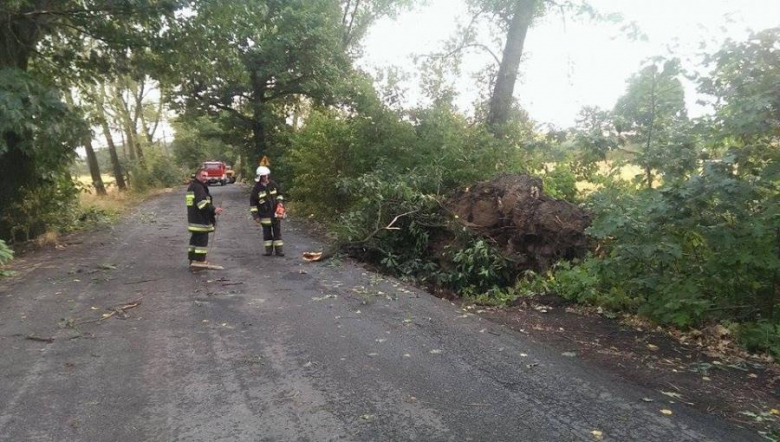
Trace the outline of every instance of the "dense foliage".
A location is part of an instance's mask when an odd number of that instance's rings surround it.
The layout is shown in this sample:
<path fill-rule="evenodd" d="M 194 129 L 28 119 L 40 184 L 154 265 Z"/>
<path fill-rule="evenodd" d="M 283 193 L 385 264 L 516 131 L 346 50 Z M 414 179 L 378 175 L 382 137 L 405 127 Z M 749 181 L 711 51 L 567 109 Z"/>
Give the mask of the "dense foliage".
<path fill-rule="evenodd" d="M 780 30 L 774 29 L 757 34 L 744 43 L 731 42 L 718 52 L 706 58 L 711 73 L 698 79 L 702 91 L 713 95 L 715 114 L 680 128 L 681 121 L 658 122 L 660 131 L 669 130 L 675 136 L 665 149 L 656 151 L 654 164 L 638 159 L 643 169 L 662 174 L 661 185 L 653 189 L 644 175 L 638 187 L 624 183 L 610 185 L 592 195 L 587 202 L 597 219 L 589 231 L 599 242 L 599 249 L 581 264 L 563 264 L 551 277 L 552 289 L 568 298 L 616 309 L 638 312 L 659 322 L 684 327 L 698 326 L 714 321 L 730 323 L 748 349 L 769 349 L 780 356 L 778 279 L 780 267 L 780 207 L 778 200 L 780 137 L 780 98 L 777 85 L 780 80 L 780 48 L 776 47 Z M 637 93 L 629 87 L 628 95 Z"/>
<path fill-rule="evenodd" d="M 627 81 L 626 90 L 613 109 L 584 108 L 575 129 L 541 131 L 511 98 L 525 35 L 532 21 L 557 9 L 591 17 L 600 16 L 581 1 L 568 1 L 553 9 L 544 1 L 469 0 L 475 21 L 496 19 L 492 30 L 505 54 L 480 76 L 484 92 L 470 118 L 453 106 L 456 95 L 444 72 L 458 72 L 458 61 L 448 57 L 469 48 L 489 48 L 471 26 L 422 66 L 421 79 L 431 105 L 403 110 L 394 74 L 388 73 L 386 89 L 378 91 L 373 78 L 353 66 L 369 25 L 415 3 L 409 0 L 237 0 L 48 1 L 17 0 L 0 7 L 0 168 L 13 184 L 0 190 L 0 238 L 23 241 L 50 229 L 68 230 L 81 215 L 77 202 L 80 188 L 70 176 L 76 149 L 83 146 L 95 187 L 102 168 L 137 191 L 180 183 L 204 159 L 230 162 L 246 177 L 263 154 L 271 157 L 275 178 L 283 183 L 299 214 L 310 215 L 332 228 L 342 248 L 396 275 L 418 280 L 479 302 L 498 303 L 544 291 L 616 311 L 627 311 L 682 328 L 718 323 L 730 325 L 745 348 L 780 353 L 780 301 L 778 294 L 780 207 L 780 29 L 767 30 L 703 56 L 706 73 L 686 73 L 678 59 L 653 59 Z M 445 199 L 457 190 L 510 171 L 540 175 L 547 195 L 580 203 L 592 213 L 593 250 L 584 260 L 562 263 L 542 275 L 519 274 L 491 239 L 477 235 L 445 208 Z M 711 98 L 712 115 L 690 119 L 685 104 L 685 76 Z M 169 146 L 154 134 L 168 108 L 177 111 L 175 141 Z M 105 138 L 109 153 L 92 148 L 92 138 Z M 11 258 L 0 242 L 0 264 Z"/>

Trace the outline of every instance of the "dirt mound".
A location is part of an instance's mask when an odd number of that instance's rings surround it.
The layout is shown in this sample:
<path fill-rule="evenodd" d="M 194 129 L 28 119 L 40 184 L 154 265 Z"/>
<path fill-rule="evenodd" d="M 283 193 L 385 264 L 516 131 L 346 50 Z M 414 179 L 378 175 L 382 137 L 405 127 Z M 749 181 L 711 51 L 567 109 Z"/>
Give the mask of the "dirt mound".
<path fill-rule="evenodd" d="M 503 175 L 493 180 L 478 183 L 458 193 L 447 201 L 446 206 L 466 226 L 479 235 L 491 238 L 516 264 L 518 270 L 543 271 L 560 259 L 571 259 L 583 256 L 588 248 L 589 242 L 584 231 L 590 224 L 590 215 L 576 205 L 544 195 L 541 179 L 525 175 Z"/>

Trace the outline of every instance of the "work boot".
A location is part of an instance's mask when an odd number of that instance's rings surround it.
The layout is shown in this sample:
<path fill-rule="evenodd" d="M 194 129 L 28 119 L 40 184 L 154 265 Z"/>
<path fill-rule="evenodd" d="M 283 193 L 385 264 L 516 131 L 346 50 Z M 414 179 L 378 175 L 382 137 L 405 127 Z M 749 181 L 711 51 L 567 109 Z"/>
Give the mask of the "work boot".
<path fill-rule="evenodd" d="M 284 246 L 276 246 L 275 248 L 275 252 L 276 256 L 284 257 L 282 256 L 284 256 L 283 247 Z"/>
<path fill-rule="evenodd" d="M 189 267 L 191 270 L 195 270 L 206 269 L 208 264 L 204 261 L 200 261 L 192 260 L 194 261 L 190 261 Z"/>
<path fill-rule="evenodd" d="M 273 253 L 273 246 L 266 246 L 265 249 L 265 254 L 264 252 L 263 256 L 271 256 Z"/>
<path fill-rule="evenodd" d="M 215 270 L 221 270 L 225 268 L 222 266 L 210 263 L 207 261 L 194 261 L 190 264 L 190 268 L 200 270 L 198 269 Z"/>

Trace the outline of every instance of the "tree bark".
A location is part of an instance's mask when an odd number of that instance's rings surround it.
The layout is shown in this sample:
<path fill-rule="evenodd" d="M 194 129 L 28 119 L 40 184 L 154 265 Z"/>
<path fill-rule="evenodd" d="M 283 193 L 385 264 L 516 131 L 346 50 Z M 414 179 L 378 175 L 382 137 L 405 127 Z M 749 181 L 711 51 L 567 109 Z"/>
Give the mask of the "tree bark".
<path fill-rule="evenodd" d="M 125 191 L 127 187 L 124 178 L 122 169 L 119 160 L 116 148 L 106 116 L 104 107 L 105 103 L 105 92 L 102 85 L 99 90 L 94 94 L 96 103 L 96 108 L 98 119 L 107 142 L 108 147 L 113 171 L 117 187 L 121 191 Z"/>
<path fill-rule="evenodd" d="M 135 140 L 132 131 L 129 126 L 125 121 L 123 124 L 123 132 L 125 135 L 125 145 L 129 154 L 130 161 L 134 161 L 138 159 L 137 156 L 135 146 Z"/>
<path fill-rule="evenodd" d="M 524 43 L 528 29 L 532 21 L 538 0 L 516 0 L 508 30 L 506 42 L 498 72 L 494 89 L 489 104 L 488 124 L 494 134 L 499 135 L 501 131 L 501 127 L 509 121 L 513 99 L 513 95 L 519 67 L 523 52 Z"/>
<path fill-rule="evenodd" d="M 90 133 L 84 137 L 83 142 L 86 152 L 88 165 L 92 179 L 92 182 L 98 195 L 105 196 L 107 193 L 101 175 L 97 158 L 92 145 L 92 135 L 90 130 Z"/>
<path fill-rule="evenodd" d="M 149 134 L 150 140 L 153 139 L 154 136 L 161 120 L 163 115 L 164 101 L 164 91 L 162 83 L 158 81 L 159 92 L 160 96 L 159 97 L 159 102 L 158 104 L 157 113 L 155 117 L 154 124 Z"/>
<path fill-rule="evenodd" d="M 153 136 L 149 129 L 144 112 L 143 102 L 145 86 L 145 80 L 141 80 L 143 81 L 140 88 L 134 83 L 132 84 L 131 89 L 135 100 L 134 125 L 140 120 L 141 129 L 146 140 L 149 146 L 153 143 Z"/>
<path fill-rule="evenodd" d="M 125 100 L 119 87 L 115 87 L 114 91 L 115 107 L 120 120 L 121 120 L 126 139 L 126 144 L 130 153 L 130 160 L 137 160 L 142 163 L 144 162 L 143 151 L 140 144 L 136 130 L 135 123 L 136 119 L 134 119 L 130 112 L 128 104 Z"/>
<path fill-rule="evenodd" d="M 143 114 L 143 111 L 141 111 L 140 119 L 142 130 L 148 144 L 151 145 L 153 142 L 153 137 L 151 132 L 150 131 L 145 118 Z"/>
<path fill-rule="evenodd" d="M 125 160 L 129 159 L 128 158 L 127 143 L 125 135 L 124 130 L 120 130 L 120 134 L 122 142 L 121 146 L 122 150 L 122 155 Z"/>
<path fill-rule="evenodd" d="M 265 139 L 264 112 L 265 92 L 266 88 L 263 80 L 258 78 L 256 71 L 251 71 L 251 80 L 253 89 L 252 100 L 252 110 L 253 114 L 252 127 L 254 145 L 257 158 L 262 158 L 266 153 Z"/>
<path fill-rule="evenodd" d="M 53 0 L 37 0 L 32 5 L 22 8 L 18 14 L 0 13 L 0 68 L 17 68 L 26 72 L 30 57 L 43 34 L 43 26 L 50 20 L 47 16 L 35 15 L 24 15 L 25 12 L 48 9 L 53 4 Z"/>
<path fill-rule="evenodd" d="M 113 170 L 113 173 L 115 177 L 117 188 L 121 191 L 125 191 L 127 187 L 124 178 L 122 169 L 119 160 L 115 144 L 105 117 L 102 117 L 100 121 L 102 129 L 106 138 Z"/>
<path fill-rule="evenodd" d="M 350 18 L 342 39 L 342 44 L 345 49 L 349 47 L 352 39 L 352 33 L 354 21 L 357 15 L 360 6 L 361 0 L 356 0 L 355 5 Z M 348 4 L 345 9 L 348 10 L 350 5 Z M 346 19 L 346 14 L 344 18 Z M 343 20 L 344 22 L 347 20 Z"/>
<path fill-rule="evenodd" d="M 262 158 L 265 154 L 265 132 L 263 123 L 260 121 L 254 121 L 252 124 L 253 138 L 255 150 L 255 154 L 257 155 L 257 158 Z"/>
<path fill-rule="evenodd" d="M 92 133 L 91 130 L 82 138 L 82 143 L 85 149 L 88 166 L 92 180 L 92 183 L 98 195 L 104 196 L 107 195 L 100 171 L 96 156 L 92 144 Z M 69 90 L 64 96 L 67 104 L 72 108 L 75 108 L 75 102 L 72 96 L 72 90 Z"/>
<path fill-rule="evenodd" d="M 651 110 L 648 134 L 645 149 L 645 162 L 648 162 L 647 158 L 650 153 L 651 145 L 654 129 L 656 109 L 656 73 L 654 70 L 653 73 L 651 87 Z M 651 166 L 647 165 L 645 167 L 645 178 L 648 189 L 652 189 L 653 185 L 653 178 Z"/>

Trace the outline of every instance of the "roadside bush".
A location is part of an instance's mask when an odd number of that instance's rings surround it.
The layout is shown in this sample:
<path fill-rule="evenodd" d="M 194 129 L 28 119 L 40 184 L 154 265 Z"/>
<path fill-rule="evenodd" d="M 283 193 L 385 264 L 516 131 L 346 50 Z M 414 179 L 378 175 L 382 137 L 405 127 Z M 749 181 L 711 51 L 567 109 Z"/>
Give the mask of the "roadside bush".
<path fill-rule="evenodd" d="M 48 229 L 70 224 L 72 220 L 70 206 L 74 201 L 75 191 L 68 175 L 67 167 L 75 157 L 74 149 L 88 129 L 79 112 L 65 104 L 57 87 L 46 78 L 16 69 L 0 69 L 0 133 L 0 170 L 7 185 L 0 187 L 0 237 L 10 242 L 28 239 Z"/>
<path fill-rule="evenodd" d="M 733 325 L 738 343 L 750 352 L 767 351 L 777 359 L 780 359 L 780 323 L 775 323 L 768 321 L 761 321 Z"/>
<path fill-rule="evenodd" d="M 79 213 L 78 198 L 79 190 L 77 186 L 72 180 L 68 171 L 51 174 L 45 178 L 45 184 L 40 184 L 31 189 L 22 187 L 18 190 L 21 197 L 18 201 L 12 203 L 3 214 L 3 222 L 10 227 L 10 241 L 27 241 L 49 230 L 55 230 L 62 233 L 71 231 L 76 227 Z"/>
<path fill-rule="evenodd" d="M 553 198 L 565 200 L 571 202 L 575 202 L 578 200 L 577 177 L 569 162 L 562 162 L 556 164 L 553 169 L 540 175 L 543 182 L 545 194 Z"/>
<path fill-rule="evenodd" d="M 4 277 L 12 275 L 12 272 L 4 269 L 4 266 L 10 262 L 13 258 L 14 253 L 13 250 L 8 247 L 5 241 L 0 240 L 0 277 Z"/>
<path fill-rule="evenodd" d="M 501 255 L 500 251 L 483 239 L 476 238 L 471 240 L 467 246 L 451 251 L 454 268 L 448 271 L 439 273 L 438 282 L 442 285 L 452 289 L 461 295 L 475 300 L 482 304 L 489 303 L 500 303 L 513 295 L 505 288 L 512 286 L 514 277 L 509 261 Z"/>
<path fill-rule="evenodd" d="M 617 310 L 638 313 L 660 323 L 685 328 L 716 322 L 733 323 L 738 341 L 748 349 L 777 352 L 780 347 L 780 304 L 777 299 L 776 284 L 780 263 L 777 257 L 780 220 L 775 193 L 747 177 L 741 177 L 733 173 L 733 164 L 726 160 L 705 165 L 701 171 L 688 179 L 667 184 L 660 188 L 629 191 L 625 188 L 610 187 L 595 193 L 588 204 L 596 218 L 587 232 L 599 241 L 597 253 L 576 264 L 562 263 L 547 277 L 550 289 L 567 299 Z"/>
<path fill-rule="evenodd" d="M 435 186 L 430 181 L 432 177 L 423 177 L 416 175 L 407 175 L 396 181 L 397 177 L 383 170 L 379 170 L 354 179 L 346 179 L 339 183 L 340 190 L 352 198 L 353 204 L 338 220 L 334 227 L 339 243 L 348 245 L 356 250 L 361 250 L 365 258 L 382 266 L 385 270 L 397 275 L 412 277 L 420 276 L 424 279 L 435 271 L 438 266 L 427 257 L 431 229 L 444 227 L 437 201 L 434 196 L 421 192 L 420 189 Z"/>
<path fill-rule="evenodd" d="M 389 182 L 399 182 L 411 178 L 426 186 L 416 189 L 425 194 L 442 195 L 458 187 L 485 180 L 522 164 L 522 152 L 516 140 L 498 140 L 479 125 L 470 124 L 467 119 L 444 105 L 411 112 L 407 121 L 397 113 L 385 108 L 374 109 L 367 115 L 349 115 L 333 110 L 315 110 L 309 117 L 305 126 L 293 136 L 289 162 L 294 178 L 290 191 L 306 211 L 324 219 L 332 220 L 356 201 L 353 195 L 338 183 L 355 179 L 381 169 L 385 172 L 382 176 Z M 419 177 L 426 177 L 426 183 L 420 182 Z"/>

